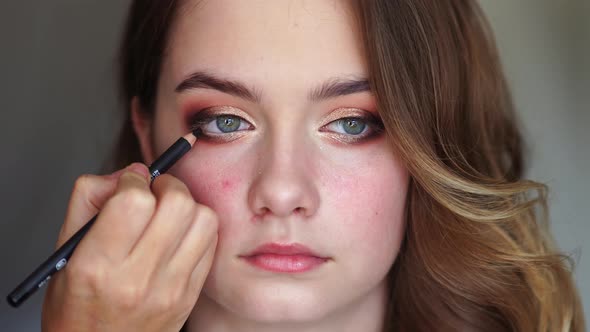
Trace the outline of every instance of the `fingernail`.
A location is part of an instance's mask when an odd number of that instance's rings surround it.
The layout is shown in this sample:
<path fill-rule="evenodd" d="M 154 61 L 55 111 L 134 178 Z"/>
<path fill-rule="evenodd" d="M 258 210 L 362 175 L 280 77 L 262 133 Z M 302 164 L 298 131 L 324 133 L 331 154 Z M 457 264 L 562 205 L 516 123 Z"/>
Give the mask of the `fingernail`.
<path fill-rule="evenodd" d="M 137 163 L 133 163 L 125 168 L 125 171 L 128 171 L 133 172 L 145 178 L 147 178 L 150 176 L 148 168 L 144 165 L 136 162 Z"/>
<path fill-rule="evenodd" d="M 120 169 L 110 174 L 106 175 L 106 177 L 112 178 L 116 178 L 122 174 L 125 170 L 126 169 Z"/>

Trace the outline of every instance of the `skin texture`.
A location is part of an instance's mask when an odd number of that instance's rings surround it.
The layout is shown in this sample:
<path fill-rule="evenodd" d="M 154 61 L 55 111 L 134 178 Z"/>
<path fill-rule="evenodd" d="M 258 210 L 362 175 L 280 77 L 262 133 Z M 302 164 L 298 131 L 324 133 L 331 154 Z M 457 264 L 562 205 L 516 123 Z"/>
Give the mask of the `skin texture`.
<path fill-rule="evenodd" d="M 368 74 L 355 21 L 346 2 L 325 0 L 301 1 L 243 1 L 218 0 L 184 4 L 171 32 L 168 52 L 162 67 L 154 118 L 141 118 L 138 102 L 134 102 L 134 123 L 147 164 L 180 136 L 192 129 L 192 121 L 204 108 L 217 114 L 231 112 L 247 121 L 238 132 L 216 138 L 200 137 L 195 147 L 169 172 L 187 185 L 195 201 L 213 209 L 219 217 L 218 241 L 213 264 L 197 303 L 189 319 L 189 330 L 200 331 L 379 331 L 384 315 L 386 296 L 385 277 L 397 255 L 404 233 L 404 208 L 409 178 L 407 171 L 395 155 L 384 134 L 379 133 L 355 142 L 334 120 L 346 117 L 371 114 L 378 117 L 373 94 L 367 91 L 318 101 L 308 100 L 309 92 L 328 80 L 366 78 Z M 269 242 L 303 244 L 330 260 L 311 271 L 293 274 L 269 272 L 251 266 L 241 257 L 260 245 Z M 238 81 L 259 95 L 260 101 L 253 101 L 209 88 L 195 88 L 178 93 L 175 88 L 192 73 L 202 71 L 220 78 Z M 205 128 L 218 130 L 214 119 Z"/>

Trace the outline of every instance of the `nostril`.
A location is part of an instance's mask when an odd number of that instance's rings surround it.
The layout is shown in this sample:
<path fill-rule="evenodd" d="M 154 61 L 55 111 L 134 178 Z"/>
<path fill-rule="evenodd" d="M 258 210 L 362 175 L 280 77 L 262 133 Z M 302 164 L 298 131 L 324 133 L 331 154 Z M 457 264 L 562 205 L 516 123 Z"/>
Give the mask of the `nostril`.
<path fill-rule="evenodd" d="M 266 207 L 262 207 L 260 211 L 259 216 L 262 217 L 266 216 L 266 215 L 271 213 L 270 209 Z"/>

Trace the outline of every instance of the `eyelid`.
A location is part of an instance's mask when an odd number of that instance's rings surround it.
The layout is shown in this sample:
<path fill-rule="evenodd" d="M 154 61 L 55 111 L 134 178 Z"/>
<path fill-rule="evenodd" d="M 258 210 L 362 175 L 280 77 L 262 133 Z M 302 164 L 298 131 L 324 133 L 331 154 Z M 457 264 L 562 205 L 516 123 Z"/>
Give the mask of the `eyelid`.
<path fill-rule="evenodd" d="M 213 106 L 205 108 L 197 112 L 191 116 L 192 119 L 197 120 L 204 118 L 208 118 L 213 116 L 224 115 L 233 115 L 242 118 L 252 124 L 254 124 L 253 120 L 244 112 L 239 109 L 239 108 L 231 106 L 224 105 L 222 106 Z"/>
<path fill-rule="evenodd" d="M 360 118 L 365 119 L 370 122 L 378 122 L 381 120 L 370 112 L 357 108 L 339 108 L 329 113 L 322 121 L 324 127 L 325 126 L 330 123 L 343 118 Z"/>
<path fill-rule="evenodd" d="M 204 108 L 196 112 L 188 117 L 189 122 L 192 128 L 194 129 L 207 123 L 212 120 L 216 117 L 222 115 L 230 115 L 235 116 L 241 118 L 253 126 L 255 126 L 254 122 L 246 113 L 242 111 L 238 108 L 231 106 L 213 106 L 211 107 Z"/>

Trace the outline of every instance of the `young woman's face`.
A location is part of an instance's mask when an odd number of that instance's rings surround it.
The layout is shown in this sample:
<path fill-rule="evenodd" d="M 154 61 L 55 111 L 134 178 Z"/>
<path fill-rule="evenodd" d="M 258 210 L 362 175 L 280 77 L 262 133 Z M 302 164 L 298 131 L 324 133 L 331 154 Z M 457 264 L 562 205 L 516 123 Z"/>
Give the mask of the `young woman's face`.
<path fill-rule="evenodd" d="M 204 132 L 195 146 L 171 171 L 189 187 L 196 201 L 214 209 L 220 217 L 219 239 L 214 263 L 196 308 L 211 306 L 256 321 L 310 321 L 370 303 L 382 305 L 385 297 L 385 276 L 396 258 L 404 233 L 404 209 L 409 175 L 386 140 L 372 94 L 366 84 L 368 73 L 359 34 L 349 6 L 344 1 L 322 0 L 298 1 L 245 1 L 215 0 L 182 6 L 171 32 L 168 51 L 161 72 L 153 131 L 146 134 L 154 143 L 153 152 L 156 156 L 195 125 Z M 271 246 L 255 256 L 256 249 L 265 244 L 306 246 L 310 252 L 294 247 L 292 252 L 281 253 Z"/>

